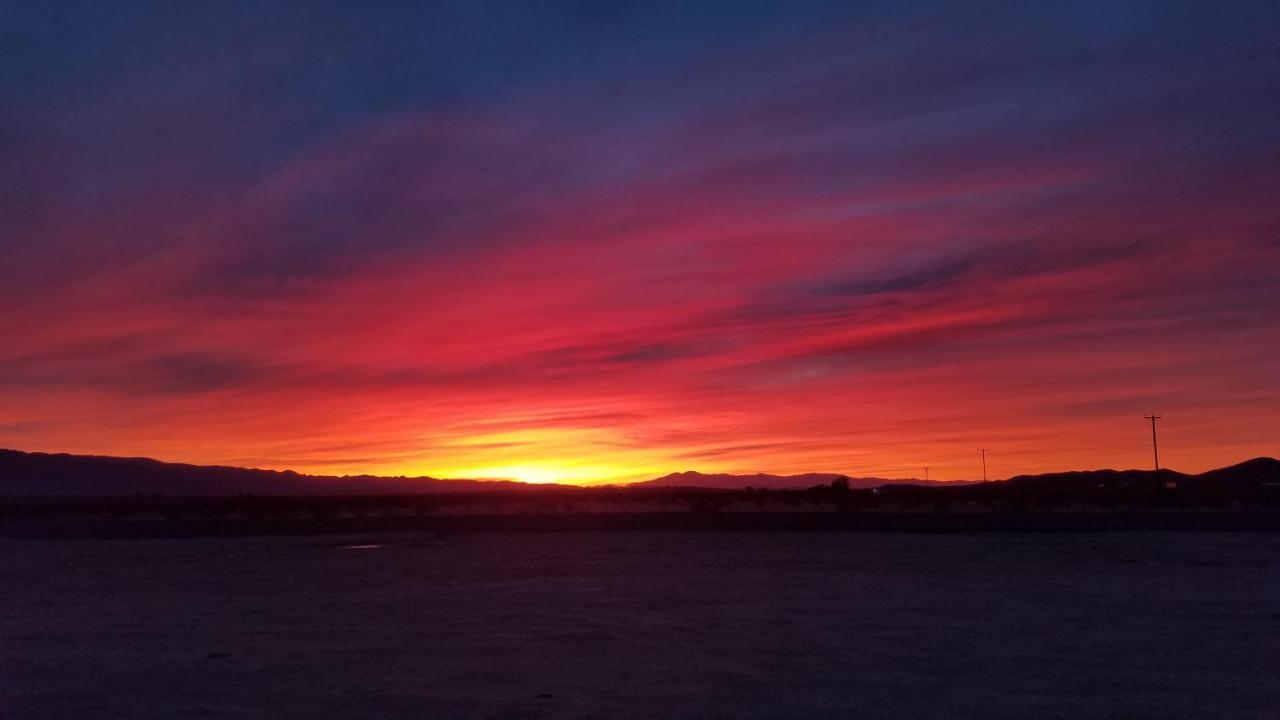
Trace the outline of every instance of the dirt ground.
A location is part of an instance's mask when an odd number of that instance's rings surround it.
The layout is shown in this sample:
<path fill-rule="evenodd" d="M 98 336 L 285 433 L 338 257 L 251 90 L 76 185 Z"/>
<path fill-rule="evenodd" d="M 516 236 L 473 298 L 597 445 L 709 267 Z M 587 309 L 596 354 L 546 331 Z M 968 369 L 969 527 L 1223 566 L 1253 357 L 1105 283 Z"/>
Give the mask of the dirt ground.
<path fill-rule="evenodd" d="M 0 540 L 0 718 L 932 718 L 1280 718 L 1280 535 L 1236 533 L 1153 533 L 934 535 L 867 533 L 652 532 L 343 536 L 164 540 Z"/>

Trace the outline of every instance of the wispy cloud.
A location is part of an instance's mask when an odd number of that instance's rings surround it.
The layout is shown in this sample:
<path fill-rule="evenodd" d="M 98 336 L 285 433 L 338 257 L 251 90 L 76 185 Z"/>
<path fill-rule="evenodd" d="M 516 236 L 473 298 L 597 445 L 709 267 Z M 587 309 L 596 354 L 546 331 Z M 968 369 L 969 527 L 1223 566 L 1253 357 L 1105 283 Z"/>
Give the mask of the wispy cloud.
<path fill-rule="evenodd" d="M 1269 451 L 1280 365 L 1273 350 L 1280 283 L 1280 65 L 1274 44 L 1280 14 L 1264 5 L 1215 8 L 1132 2 L 1015 11 L 999 6 L 796 4 L 678 4 L 609 11 L 555 4 L 485 9 L 450 3 L 372 12 L 344 5 L 166 9 L 59 4 L 6 11 L 0 69 L 0 444 L 344 472 L 407 471 L 441 475 L 474 468 L 598 471 L 614 479 L 673 469 L 898 472 L 928 463 L 940 477 L 972 476 L 972 447 L 997 446 L 1009 473 L 1059 466 L 1144 463 L 1132 419 L 1153 408 L 1167 411 L 1172 462 L 1189 470 Z"/>

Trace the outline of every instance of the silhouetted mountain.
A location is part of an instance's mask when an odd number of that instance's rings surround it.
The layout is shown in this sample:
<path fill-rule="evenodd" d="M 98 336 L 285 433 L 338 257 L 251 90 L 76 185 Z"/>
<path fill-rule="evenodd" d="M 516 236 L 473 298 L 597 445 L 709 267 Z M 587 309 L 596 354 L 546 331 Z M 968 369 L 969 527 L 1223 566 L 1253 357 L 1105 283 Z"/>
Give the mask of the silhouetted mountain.
<path fill-rule="evenodd" d="M 301 474 L 297 472 L 167 463 L 151 459 L 35 453 L 0 449 L 0 495 L 124 495 L 147 494 L 182 495 L 229 495 L 248 494 L 267 495 L 473 492 L 487 490 L 537 487 L 512 481 L 449 480 L 426 477 L 332 476 Z"/>
<path fill-rule="evenodd" d="M 1123 489 L 1137 487 L 1149 487 L 1155 482 L 1154 471 L 1146 470 L 1124 470 L 1102 469 L 1104 470 L 1059 472 L 1034 475 L 1025 475 L 1009 478 L 1006 482 L 1014 486 L 1025 485 L 1033 485 L 1039 489 L 1048 490 L 1074 489 L 1083 487 L 1109 489 Z M 1191 476 L 1171 470 L 1161 470 L 1161 480 L 1183 482 Z"/>
<path fill-rule="evenodd" d="M 1273 501 L 1280 490 L 1280 461 L 1270 458 L 1257 458 L 1243 463 L 1194 475 L 1161 469 L 1158 482 L 1154 470 L 1105 470 L 1057 473 L 1016 477 L 989 489 L 995 494 L 1013 497 L 1066 500 L 1121 502 L 1162 494 L 1169 501 L 1204 506 L 1228 506 Z"/>
<path fill-rule="evenodd" d="M 692 471 L 674 473 L 652 480 L 632 484 L 628 486 L 634 488 L 657 487 L 676 487 L 739 490 L 748 487 L 771 489 L 805 489 L 819 485 L 829 484 L 835 479 L 846 476 L 830 473 L 810 473 L 787 476 L 764 474 L 736 475 L 730 474 L 706 474 Z M 850 488 L 862 489 L 878 487 L 888 484 L 923 484 L 915 480 L 891 480 L 880 478 L 855 478 L 849 477 Z"/>
<path fill-rule="evenodd" d="M 167 463 L 151 459 L 35 453 L 0 449 L 0 495 L 319 495 L 367 495 L 397 493 L 445 493 L 502 490 L 529 491 L 567 487 L 562 485 L 531 485 L 512 481 L 407 477 L 305 475 L 297 472 Z M 1157 484 L 1152 470 L 1095 470 L 1019 476 L 985 485 L 955 482 L 937 483 L 927 489 L 920 480 L 891 480 L 880 478 L 848 478 L 851 489 L 895 486 L 894 493 L 919 493 L 950 488 L 947 493 L 1067 498 L 1089 496 L 1122 497 L 1151 491 Z M 1273 497 L 1280 488 L 1280 462 L 1272 458 L 1260 458 L 1193 476 L 1162 469 L 1161 483 L 1175 482 L 1180 495 L 1191 501 L 1217 504 L 1256 500 L 1263 493 Z M 685 488 L 740 490 L 749 487 L 779 490 L 802 490 L 828 484 L 843 476 L 830 473 L 810 473 L 790 476 L 709 474 L 687 471 L 625 486 L 640 489 Z"/>
<path fill-rule="evenodd" d="M 1222 483 L 1237 484 L 1249 486 L 1272 485 L 1280 485 L 1280 460 L 1268 457 L 1259 457 L 1229 467 L 1208 471 L 1194 477 L 1193 483 Z"/>
<path fill-rule="evenodd" d="M 1181 489 L 1219 488 L 1250 489 L 1269 484 L 1280 485 L 1280 460 L 1267 457 L 1260 457 L 1238 464 L 1193 475 L 1166 469 L 1160 470 L 1160 481 L 1164 483 L 1173 482 Z M 1085 487 L 1120 489 L 1152 486 L 1156 481 L 1154 470 L 1106 470 L 1064 472 L 1012 477 L 1007 482 L 1016 485 L 1032 485 L 1044 489 L 1063 489 Z"/>

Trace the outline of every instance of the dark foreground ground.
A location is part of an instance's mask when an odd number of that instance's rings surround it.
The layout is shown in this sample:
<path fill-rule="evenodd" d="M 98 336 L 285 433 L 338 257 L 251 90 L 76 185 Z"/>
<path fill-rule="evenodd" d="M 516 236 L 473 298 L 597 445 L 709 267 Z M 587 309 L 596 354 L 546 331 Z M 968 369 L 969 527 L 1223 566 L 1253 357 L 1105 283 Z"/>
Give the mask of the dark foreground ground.
<path fill-rule="evenodd" d="M 437 537 L 477 533 L 737 531 L 837 531 L 943 533 L 1007 532 L 1036 533 L 1143 531 L 1280 533 L 1280 513 L 1273 510 L 1179 510 L 1133 509 L 1102 511 L 1005 512 L 997 509 L 978 511 L 905 511 L 843 512 L 820 508 L 806 511 L 656 512 L 584 512 L 456 513 L 422 516 L 400 515 L 352 515 L 341 517 L 224 516 L 216 517 L 155 515 L 130 518 L 64 515 L 0 517 L 0 538 L 31 539 L 140 539 L 294 535 L 326 535 L 412 532 Z"/>
<path fill-rule="evenodd" d="M 655 531 L 456 535 L 442 539 L 422 534 L 126 540 L 0 540 L 0 718 L 662 718 L 921 717 L 1153 718 L 1280 717 L 1280 534 L 1237 533 L 955 534 Z"/>

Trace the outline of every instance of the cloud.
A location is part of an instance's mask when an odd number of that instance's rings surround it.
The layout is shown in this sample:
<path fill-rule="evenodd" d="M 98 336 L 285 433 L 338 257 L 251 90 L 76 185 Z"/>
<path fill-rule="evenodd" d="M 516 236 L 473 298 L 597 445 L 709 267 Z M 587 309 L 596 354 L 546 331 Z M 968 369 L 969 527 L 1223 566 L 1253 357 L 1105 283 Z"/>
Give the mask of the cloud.
<path fill-rule="evenodd" d="M 596 466 L 664 470 L 691 458 L 714 470 L 849 471 L 927 463 L 958 478 L 973 443 L 1004 445 L 1019 472 L 1058 465 L 1139 463 L 1139 449 L 1107 430 L 1158 403 L 1223 420 L 1184 449 L 1184 467 L 1209 466 L 1245 446 L 1262 453 L 1275 412 L 1248 399 L 1275 390 L 1276 359 L 1264 348 L 1276 325 L 1280 105 L 1271 29 L 1280 21 L 1268 7 L 1068 6 L 1010 14 L 997 4 L 901 6 L 677 4 L 589 11 L 564 3 L 495 10 L 447 4 L 368 14 L 342 6 L 230 6 L 173 14 L 125 5 L 111 13 L 68 5 L 22 10 L 5 27 L 0 79 L 0 201 L 0 420 L 30 446 L 336 471 L 407 471 L 446 476 L 451 469 L 596 461 Z M 1066 428 L 1057 446 L 1029 424 L 1048 411 Z"/>

